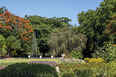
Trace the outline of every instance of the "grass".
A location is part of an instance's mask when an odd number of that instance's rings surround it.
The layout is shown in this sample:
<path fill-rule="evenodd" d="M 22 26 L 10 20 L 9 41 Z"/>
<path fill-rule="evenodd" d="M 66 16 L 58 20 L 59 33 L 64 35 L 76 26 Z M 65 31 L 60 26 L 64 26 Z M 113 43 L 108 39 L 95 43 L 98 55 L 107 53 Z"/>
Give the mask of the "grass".
<path fill-rule="evenodd" d="M 0 60 L 0 65 L 7 65 L 5 66 L 17 63 L 27 63 L 31 61 L 54 61 L 58 63 L 59 61 L 59 59 L 18 59 L 13 58 L 9 59 L 4 59 Z"/>

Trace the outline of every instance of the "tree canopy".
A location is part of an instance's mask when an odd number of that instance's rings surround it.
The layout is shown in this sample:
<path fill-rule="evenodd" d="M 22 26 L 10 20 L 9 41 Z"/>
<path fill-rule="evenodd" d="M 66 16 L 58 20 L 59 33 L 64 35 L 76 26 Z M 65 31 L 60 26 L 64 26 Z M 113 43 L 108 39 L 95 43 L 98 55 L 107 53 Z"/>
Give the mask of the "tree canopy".
<path fill-rule="evenodd" d="M 95 49 L 96 50 L 98 46 L 101 47 L 103 46 L 105 41 L 110 41 L 109 37 L 103 33 L 105 32 L 103 31 L 107 30 L 106 24 L 108 19 L 109 21 L 112 17 L 113 13 L 115 13 L 116 6 L 114 5 L 116 5 L 116 1 L 114 0 L 103 0 L 105 1 L 101 3 L 99 8 L 98 8 L 95 10 L 89 10 L 86 12 L 84 12 L 84 11 L 78 14 L 78 20 L 80 25 L 78 29 L 79 31 L 80 32 L 85 34 L 86 35 L 87 35 L 88 40 L 87 42 L 85 54 L 85 57 L 90 57 L 92 52 L 93 54 Z"/>
<path fill-rule="evenodd" d="M 32 25 L 34 31 L 36 35 L 38 47 L 40 52 L 43 53 L 44 57 L 45 55 L 45 53 L 49 53 L 49 49 L 50 49 L 47 43 L 49 39 L 50 35 L 50 33 L 53 33 L 55 29 L 61 29 L 67 27 L 68 27 L 68 28 L 72 26 L 67 22 L 70 22 L 72 20 L 65 17 L 61 17 L 57 18 L 56 17 L 50 18 L 43 17 L 35 15 L 36 16 L 27 16 L 26 14 L 25 18 L 29 20 Z"/>
<path fill-rule="evenodd" d="M 11 13 L 4 7 L 0 8 L 0 43 L 1 47 L 0 49 L 0 53 L 4 52 L 6 55 L 6 50 L 7 52 L 7 54 L 12 54 L 16 52 L 18 56 L 26 56 L 26 53 L 32 51 L 32 38 L 36 38 L 37 46 L 37 51 L 41 51 L 39 52 L 44 54 L 42 55 L 45 56 L 52 54 L 56 56 L 59 56 L 64 53 L 78 53 L 76 54 L 82 53 L 84 57 L 90 57 L 103 58 L 108 60 L 106 61 L 116 61 L 115 58 L 116 34 L 116 0 L 105 0 L 99 4 L 101 5 L 95 9 L 97 10 L 93 10 L 89 9 L 89 10 L 85 12 L 83 11 L 77 15 L 78 21 L 79 21 L 79 25 L 77 26 L 72 25 L 68 22 L 72 22 L 70 21 L 72 20 L 66 17 L 53 17 L 51 18 L 43 17 L 35 15 L 33 16 L 29 15 L 25 15 L 24 19 Z M 36 34 L 35 36 L 33 35 Z"/>
<path fill-rule="evenodd" d="M 33 32 L 32 28 L 29 23 L 29 20 L 25 20 L 25 18 L 21 18 L 18 16 L 12 14 L 8 11 L 4 11 L 6 12 L 2 14 L 0 14 L 0 33 L 3 35 L 7 42 L 6 43 L 8 50 L 9 51 L 13 50 L 13 49 L 15 50 L 26 51 L 25 49 L 27 45 L 31 45 L 31 40 L 32 42 L 31 38 L 32 39 Z"/>
<path fill-rule="evenodd" d="M 76 33 L 73 31 L 69 29 L 64 30 L 66 29 L 62 30 L 57 30 L 53 33 L 50 34 L 50 39 L 48 41 L 48 45 L 50 46 L 50 50 L 51 54 L 58 56 L 61 56 L 61 54 L 66 53 L 70 53 L 72 51 L 78 52 L 82 52 L 86 47 L 86 43 L 87 39 L 85 35 L 81 33 Z"/>

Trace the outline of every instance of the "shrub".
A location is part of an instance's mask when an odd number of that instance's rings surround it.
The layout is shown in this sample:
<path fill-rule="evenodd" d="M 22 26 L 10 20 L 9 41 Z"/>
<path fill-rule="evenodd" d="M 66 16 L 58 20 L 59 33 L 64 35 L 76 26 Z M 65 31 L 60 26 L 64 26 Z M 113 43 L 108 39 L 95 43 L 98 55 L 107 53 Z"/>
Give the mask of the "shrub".
<path fill-rule="evenodd" d="M 43 64 L 33 64 L 21 63 L 18 63 L 10 65 L 4 69 L 3 68 L 0 72 L 0 77 L 58 77 L 57 73 L 55 68 L 49 65 Z"/>
<path fill-rule="evenodd" d="M 116 77 L 116 63 L 112 61 L 112 62 L 107 63 L 105 68 L 105 72 L 108 76 L 109 74 L 109 77 Z"/>
<path fill-rule="evenodd" d="M 85 61 L 80 59 L 74 58 L 73 56 L 74 54 L 76 58 L 75 52 L 76 53 L 75 51 L 73 55 L 73 53 L 66 54 L 63 58 L 62 61 L 61 59 L 59 63 L 85 63 Z M 79 58 L 79 54 L 77 57 Z M 78 53 L 77 52 L 77 54 L 78 54 Z"/>
<path fill-rule="evenodd" d="M 105 43 L 103 47 L 101 47 L 94 51 L 96 52 L 91 55 L 95 58 L 102 58 L 106 61 L 108 61 L 106 62 L 115 61 L 116 63 L 116 48 L 115 44 L 108 42 L 110 43 Z"/>
<path fill-rule="evenodd" d="M 81 53 L 82 52 L 79 52 L 71 51 L 70 56 L 71 54 L 71 57 L 78 59 L 82 59 L 83 57 Z"/>
<path fill-rule="evenodd" d="M 104 46 L 102 47 L 98 47 L 96 51 L 95 49 L 95 51 L 92 55 L 93 58 L 101 58 L 106 59 L 108 57 L 108 53 L 105 51 L 105 47 Z"/>
<path fill-rule="evenodd" d="M 87 65 L 89 64 L 78 64 L 74 63 L 66 64 L 68 63 L 64 63 L 59 65 L 61 73 L 61 77 L 93 77 L 93 73 L 94 74 L 92 69 L 88 67 L 91 67 Z"/>
<path fill-rule="evenodd" d="M 98 62 L 96 63 L 100 62 L 98 63 L 104 62 L 104 59 L 100 58 L 85 58 L 84 60 L 87 62 L 91 63 L 92 62 Z"/>

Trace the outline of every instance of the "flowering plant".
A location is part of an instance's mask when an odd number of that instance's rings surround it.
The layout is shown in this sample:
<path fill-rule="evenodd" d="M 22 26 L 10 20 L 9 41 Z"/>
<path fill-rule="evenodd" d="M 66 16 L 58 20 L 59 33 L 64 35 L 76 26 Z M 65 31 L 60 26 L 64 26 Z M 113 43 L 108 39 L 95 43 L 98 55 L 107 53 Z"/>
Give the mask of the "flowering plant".
<path fill-rule="evenodd" d="M 27 20 L 24 18 L 20 18 L 20 17 L 10 13 L 11 12 L 7 11 L 6 12 L 0 15 L 0 32 L 7 34 L 10 34 L 8 35 L 7 36 L 7 37 L 11 34 L 16 36 L 17 34 L 17 38 L 20 38 L 22 42 L 24 42 L 28 44 L 30 44 L 31 41 L 30 41 L 32 38 L 33 31 L 32 28 L 29 23 L 29 20 Z"/>
<path fill-rule="evenodd" d="M 85 61 L 83 60 L 72 57 L 73 56 L 69 53 L 67 54 L 64 55 L 66 56 L 63 56 L 61 61 L 60 62 L 60 63 L 64 62 L 62 63 L 85 63 Z"/>
<path fill-rule="evenodd" d="M 16 42 L 20 43 L 19 48 L 18 50 L 25 51 L 30 50 L 28 49 L 30 45 L 31 48 L 32 37 L 33 35 L 33 30 L 31 24 L 30 25 L 29 20 L 27 20 L 24 18 L 20 18 L 20 17 L 13 14 L 8 11 L 4 11 L 6 12 L 2 14 L 0 14 L 0 32 L 4 37 L 6 39 L 12 35 L 12 36 L 17 38 L 15 39 L 19 41 L 14 42 L 16 43 Z M 9 48 L 10 49 L 6 49 L 10 51 L 8 52 L 9 54 L 11 50 L 16 50 L 15 46 L 14 48 L 10 46 L 8 47 L 8 44 L 7 46 L 7 48 Z M 6 42 L 7 45 L 8 43 Z"/>
<path fill-rule="evenodd" d="M 85 58 L 84 60 L 87 62 L 91 62 L 89 63 L 94 62 L 98 63 L 105 62 L 104 59 L 100 58 Z"/>

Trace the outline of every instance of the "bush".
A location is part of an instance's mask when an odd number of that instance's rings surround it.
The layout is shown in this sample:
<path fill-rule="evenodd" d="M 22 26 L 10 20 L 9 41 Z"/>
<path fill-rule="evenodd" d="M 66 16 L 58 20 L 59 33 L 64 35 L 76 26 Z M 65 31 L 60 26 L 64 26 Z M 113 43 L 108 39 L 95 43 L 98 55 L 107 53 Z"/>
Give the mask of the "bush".
<path fill-rule="evenodd" d="M 87 62 L 91 63 L 94 62 L 98 63 L 105 62 L 104 59 L 100 58 L 95 59 L 97 58 L 85 58 L 84 60 Z"/>
<path fill-rule="evenodd" d="M 102 58 L 108 62 L 113 61 L 115 61 L 116 63 L 116 48 L 115 44 L 109 43 L 105 43 L 103 47 L 101 47 L 94 51 L 96 52 L 92 54 L 92 57 L 97 58 Z"/>
<path fill-rule="evenodd" d="M 79 53 L 73 51 L 72 53 L 65 54 L 65 55 L 62 60 L 61 59 L 59 63 L 85 63 L 85 61 L 84 60 L 78 59 L 78 58 L 82 58 L 80 57 L 81 54 L 79 55 Z M 79 57 L 77 58 L 77 57 Z M 74 53 L 73 52 L 74 52 Z M 74 56 L 74 57 L 73 57 Z"/>
<path fill-rule="evenodd" d="M 18 63 L 10 65 L 4 69 L 3 68 L 0 72 L 0 77 L 58 77 L 58 75 L 55 68 L 49 65 L 43 64 L 33 64 L 21 63 Z"/>
<path fill-rule="evenodd" d="M 82 52 L 77 52 L 73 51 L 70 53 L 71 57 L 78 59 L 82 59 L 83 57 L 81 53 Z"/>
<path fill-rule="evenodd" d="M 109 77 L 116 77 L 116 63 L 112 61 L 112 62 L 107 63 L 105 68 L 105 72 L 108 76 L 109 74 Z"/>
<path fill-rule="evenodd" d="M 76 64 L 76 63 L 69 63 L 68 65 L 67 63 L 59 64 L 59 67 L 61 72 L 61 77 L 93 77 L 93 71 L 91 70 L 91 68 L 89 68 L 88 64 Z M 89 68 L 89 69 L 88 69 Z"/>
<path fill-rule="evenodd" d="M 93 71 L 91 70 L 74 70 L 74 74 L 72 73 L 66 73 L 61 76 L 62 77 L 93 77 Z"/>

